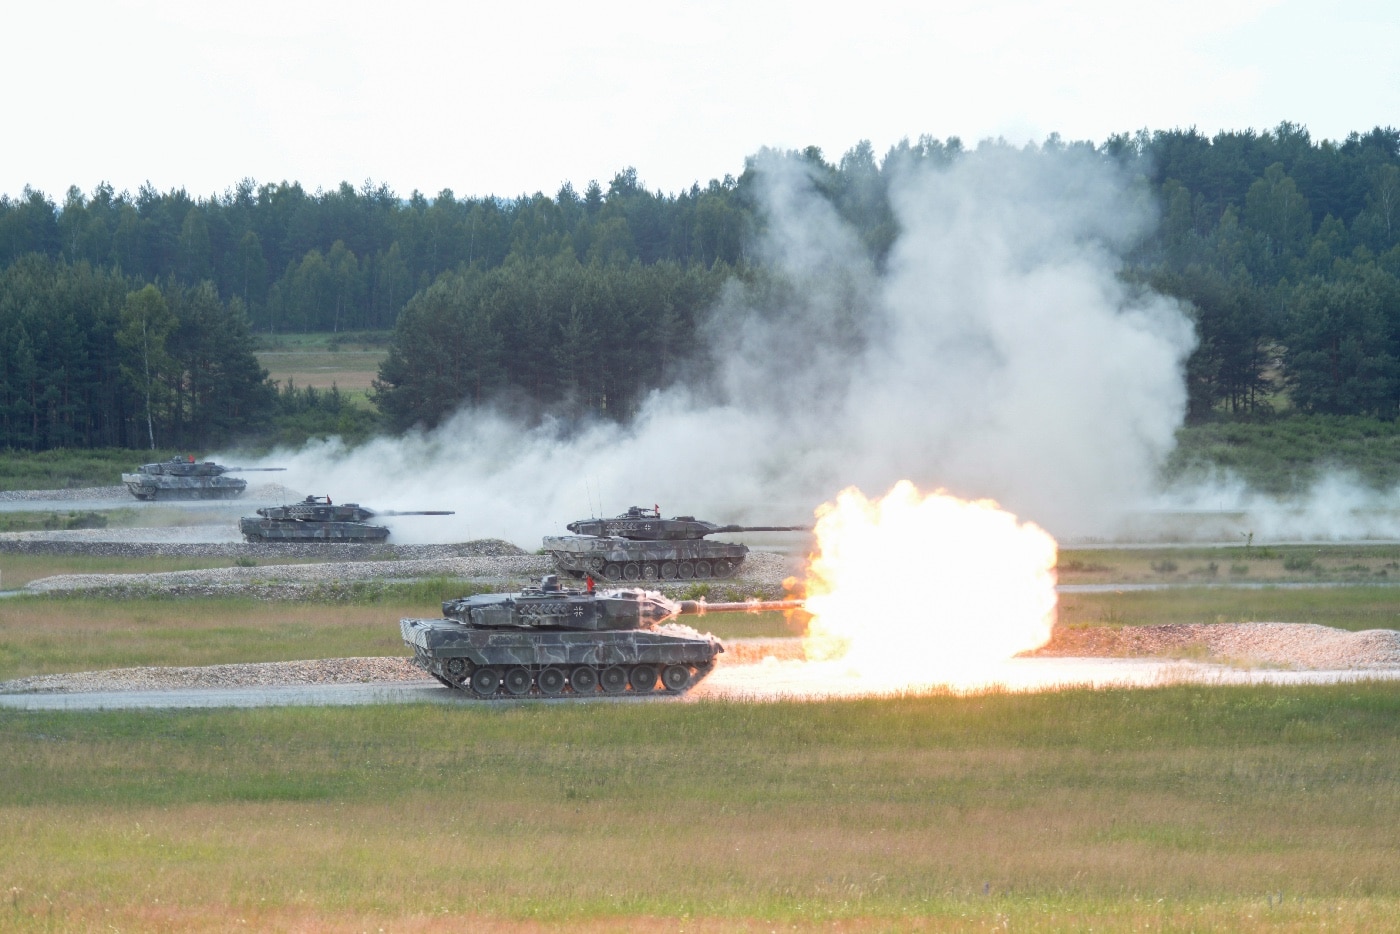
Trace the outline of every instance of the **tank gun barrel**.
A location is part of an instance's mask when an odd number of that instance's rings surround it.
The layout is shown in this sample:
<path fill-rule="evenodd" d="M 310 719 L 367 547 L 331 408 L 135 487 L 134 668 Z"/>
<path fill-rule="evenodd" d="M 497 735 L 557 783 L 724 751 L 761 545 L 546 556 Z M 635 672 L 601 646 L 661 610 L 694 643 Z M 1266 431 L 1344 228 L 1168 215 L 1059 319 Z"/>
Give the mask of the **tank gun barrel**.
<path fill-rule="evenodd" d="M 223 467 L 224 472 L 275 472 L 284 471 L 288 468 L 274 467 L 247 467 L 236 466 L 232 467 Z"/>
<path fill-rule="evenodd" d="M 706 601 L 685 600 L 679 601 L 677 615 L 701 615 L 711 612 L 757 612 L 800 609 L 804 607 L 804 600 L 753 601 L 708 603 Z"/>
<path fill-rule="evenodd" d="M 779 532 L 812 531 L 813 526 L 757 526 L 725 525 L 717 528 L 706 534 L 752 532 Z"/>
<path fill-rule="evenodd" d="M 431 510 L 411 511 L 381 510 L 383 511 L 374 511 L 372 515 L 381 516 L 398 516 L 421 515 L 433 516 L 438 515 L 454 515 L 454 511 Z"/>

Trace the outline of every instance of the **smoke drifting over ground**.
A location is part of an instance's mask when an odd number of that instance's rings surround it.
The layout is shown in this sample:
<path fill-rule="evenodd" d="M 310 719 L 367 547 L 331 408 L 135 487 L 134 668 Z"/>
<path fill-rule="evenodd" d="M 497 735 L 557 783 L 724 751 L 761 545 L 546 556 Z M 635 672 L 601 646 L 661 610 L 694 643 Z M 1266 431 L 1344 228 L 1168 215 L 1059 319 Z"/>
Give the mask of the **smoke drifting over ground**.
<path fill-rule="evenodd" d="M 1156 467 L 1168 451 L 1184 410 L 1183 362 L 1195 343 L 1191 323 L 1173 301 L 1129 291 L 1114 277 L 1121 255 L 1153 220 L 1145 205 L 1113 170 L 1092 155 L 1032 153 L 989 147 L 967 155 L 949 169 L 914 169 L 897 178 L 891 190 L 899 233 L 884 269 L 879 269 L 797 160 L 774 157 L 760 160 L 768 227 L 759 250 L 784 277 L 782 301 L 730 288 L 705 331 L 717 365 L 701 382 L 652 394 L 632 425 L 572 426 L 566 437 L 551 423 L 527 431 L 496 412 L 463 412 L 433 433 L 376 442 L 349 453 L 333 443 L 272 455 L 291 487 L 387 509 L 448 508 L 454 518 L 394 520 L 396 540 L 410 542 L 497 536 L 531 547 L 575 517 L 644 504 L 721 521 L 803 522 L 814 507 L 853 483 L 875 496 L 903 479 L 965 497 L 989 497 L 1058 535 L 1106 534 L 1124 512 L 1148 506 Z"/>

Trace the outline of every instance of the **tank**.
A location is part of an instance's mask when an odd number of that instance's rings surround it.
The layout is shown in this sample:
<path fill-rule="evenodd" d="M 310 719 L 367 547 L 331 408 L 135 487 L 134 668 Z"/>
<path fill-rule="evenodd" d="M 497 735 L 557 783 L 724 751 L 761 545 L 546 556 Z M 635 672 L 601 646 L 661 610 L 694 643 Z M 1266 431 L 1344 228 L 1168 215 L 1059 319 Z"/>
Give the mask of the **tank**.
<path fill-rule="evenodd" d="M 381 543 L 390 535 L 388 527 L 370 524 L 368 520 L 377 516 L 429 515 L 452 515 L 453 511 L 376 511 L 355 503 L 334 504 L 328 496 L 308 496 L 300 503 L 256 509 L 257 517 L 240 518 L 240 529 L 246 542 L 296 542 L 300 541 L 334 543 Z"/>
<path fill-rule="evenodd" d="M 267 468 L 227 467 L 210 461 L 196 462 L 193 457 L 183 458 L 177 456 L 169 460 L 140 466 L 135 473 L 121 473 L 122 481 L 136 498 L 143 500 L 170 499 L 228 499 L 239 495 L 247 488 L 247 481 L 241 478 L 224 476 L 229 473 L 283 471 L 281 467 Z"/>
<path fill-rule="evenodd" d="M 632 507 L 615 518 L 578 520 L 567 525 L 573 536 L 545 536 L 542 547 L 552 555 L 558 572 L 580 580 L 587 575 L 601 581 L 682 580 L 732 577 L 738 570 L 749 551 L 746 545 L 706 541 L 705 536 L 720 533 L 810 531 L 811 526 L 758 526 L 720 525 L 684 515 L 662 520 L 659 508 Z"/>
<path fill-rule="evenodd" d="M 475 698 L 494 699 L 529 696 L 580 699 L 604 695 L 681 694 L 711 672 L 724 646 L 714 637 L 668 621 L 679 615 L 709 610 L 794 608 L 799 601 L 708 605 L 691 601 L 675 602 L 656 592 L 639 589 L 595 590 L 562 588 L 556 575 L 547 575 L 537 585 L 518 592 L 476 595 L 443 602 L 444 619 L 400 619 L 401 637 L 413 651 L 415 663 L 445 685 Z"/>

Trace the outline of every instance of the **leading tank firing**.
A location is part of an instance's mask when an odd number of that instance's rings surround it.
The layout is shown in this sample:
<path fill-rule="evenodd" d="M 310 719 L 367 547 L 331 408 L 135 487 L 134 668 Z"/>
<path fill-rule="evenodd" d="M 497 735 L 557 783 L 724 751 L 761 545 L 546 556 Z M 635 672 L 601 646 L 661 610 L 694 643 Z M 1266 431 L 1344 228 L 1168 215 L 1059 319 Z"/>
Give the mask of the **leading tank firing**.
<path fill-rule="evenodd" d="M 142 500 L 173 499 L 229 499 L 239 495 L 247 488 L 247 481 L 241 478 L 224 476 L 229 473 L 282 471 L 286 468 L 227 467 L 211 461 L 196 462 L 193 457 L 184 458 L 177 456 L 167 461 L 141 465 L 135 473 L 121 473 L 121 479 L 133 496 Z"/>
<path fill-rule="evenodd" d="M 711 672 L 724 646 L 714 637 L 670 622 L 675 616 L 728 609 L 789 609 L 801 605 L 794 601 L 711 605 L 690 601 L 675 602 L 657 592 L 638 589 L 593 590 L 560 587 L 556 575 L 548 575 L 537 585 L 518 592 L 469 596 L 443 602 L 443 619 L 401 619 L 401 636 L 414 653 L 414 662 L 445 685 L 478 698 L 537 696 L 583 698 L 600 695 L 680 694 Z"/>
<path fill-rule="evenodd" d="M 546 536 L 542 546 L 553 556 L 557 570 L 579 580 L 587 576 L 610 582 L 727 578 L 736 573 L 750 550 L 743 544 L 706 541 L 705 536 L 726 533 L 811 531 L 811 526 L 758 526 L 722 525 L 682 515 L 663 520 L 658 506 L 650 508 L 634 506 L 615 518 L 577 520 L 566 525 L 573 536 Z"/>
<path fill-rule="evenodd" d="M 371 524 L 367 521 L 378 516 L 453 515 L 453 511 L 415 511 L 373 510 L 355 503 L 334 504 L 328 496 L 308 496 L 300 503 L 256 509 L 259 518 L 243 517 L 238 524 L 246 542 L 295 542 L 306 541 L 330 543 L 382 543 L 389 537 L 390 530 L 384 526 Z"/>

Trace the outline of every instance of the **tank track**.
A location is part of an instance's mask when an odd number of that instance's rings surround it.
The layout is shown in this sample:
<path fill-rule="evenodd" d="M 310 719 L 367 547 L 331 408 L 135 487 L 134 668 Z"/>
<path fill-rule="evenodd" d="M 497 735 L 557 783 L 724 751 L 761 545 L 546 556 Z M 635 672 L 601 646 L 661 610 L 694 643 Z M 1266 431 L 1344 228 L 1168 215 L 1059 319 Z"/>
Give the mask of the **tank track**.
<path fill-rule="evenodd" d="M 714 662 L 702 665 L 675 664 L 665 666 L 646 663 L 600 667 L 589 665 L 522 665 L 478 666 L 464 658 L 434 659 L 416 649 L 414 662 L 442 684 L 475 700 L 494 701 L 534 698 L 552 700 L 577 701 L 607 697 L 676 696 L 685 693 L 714 669 Z"/>

